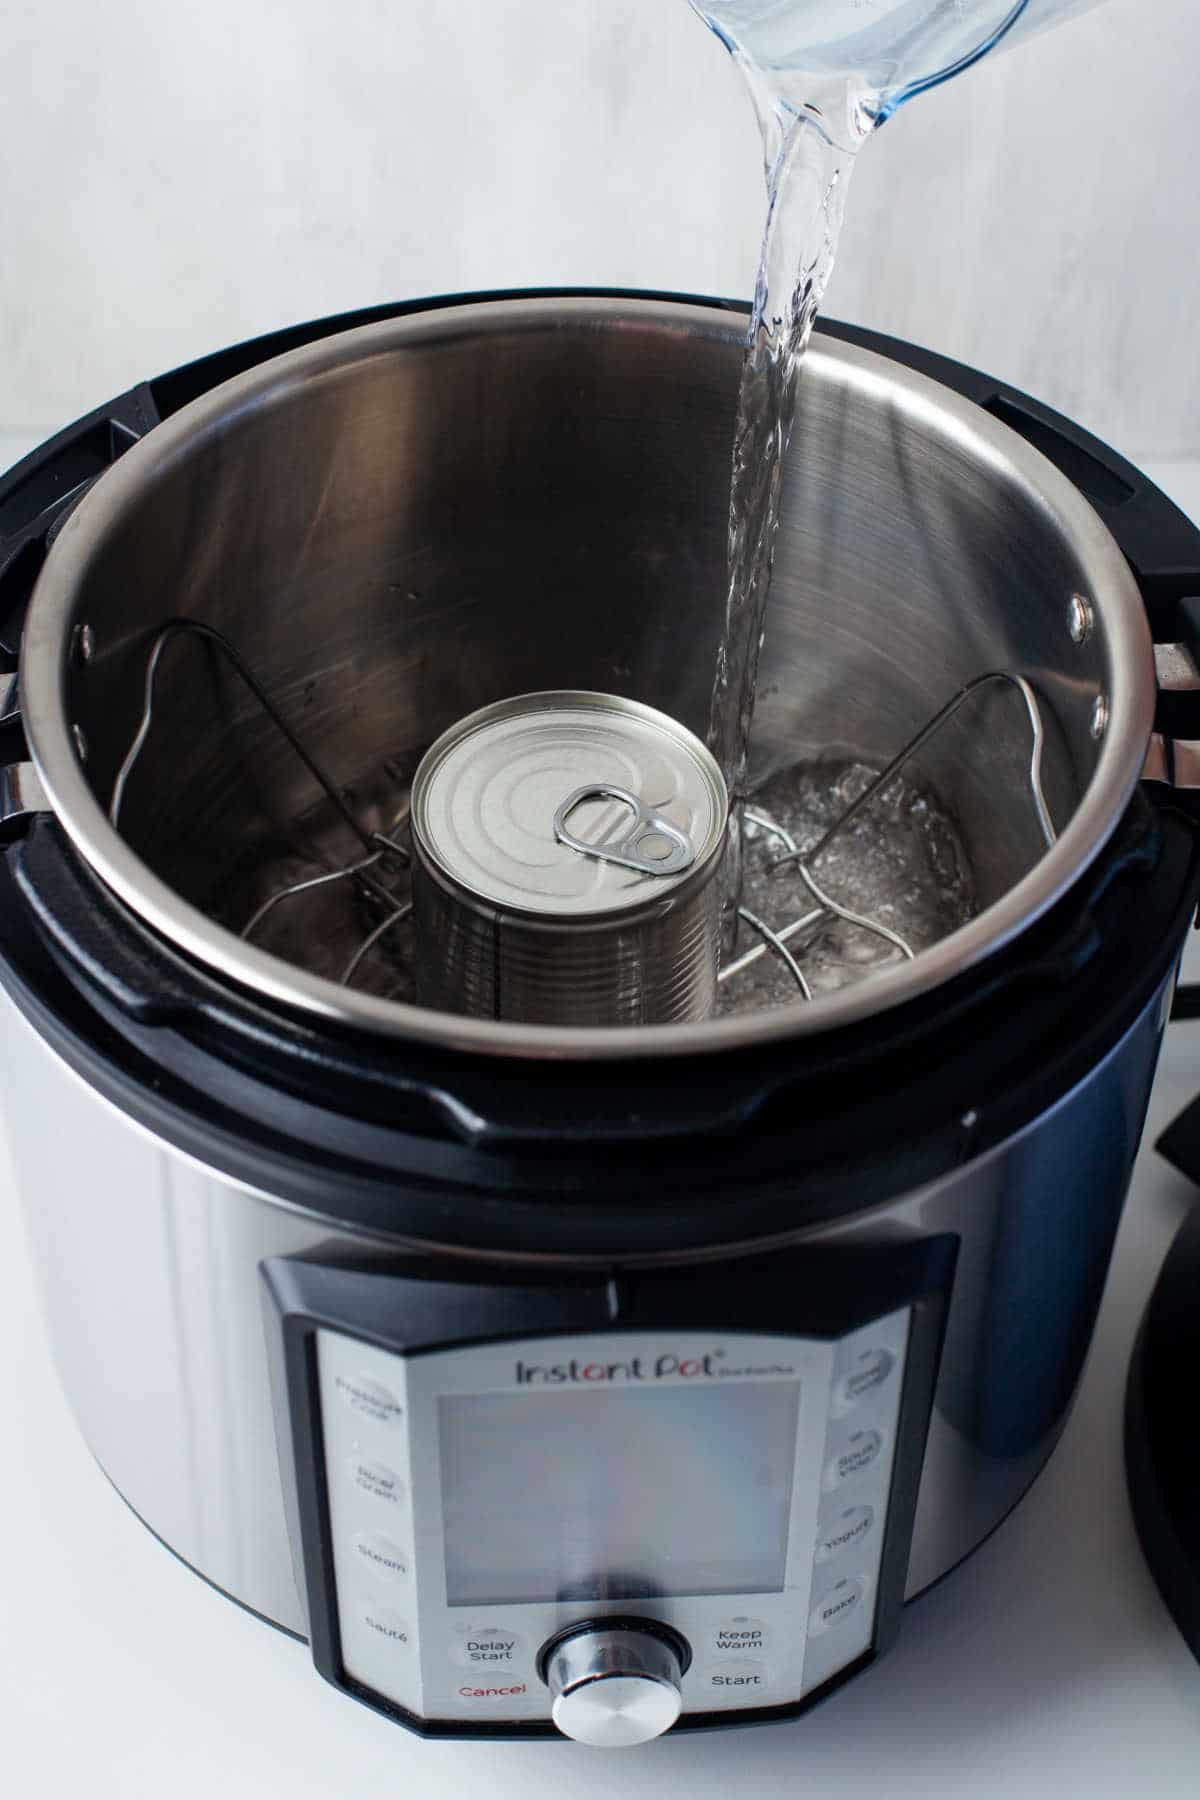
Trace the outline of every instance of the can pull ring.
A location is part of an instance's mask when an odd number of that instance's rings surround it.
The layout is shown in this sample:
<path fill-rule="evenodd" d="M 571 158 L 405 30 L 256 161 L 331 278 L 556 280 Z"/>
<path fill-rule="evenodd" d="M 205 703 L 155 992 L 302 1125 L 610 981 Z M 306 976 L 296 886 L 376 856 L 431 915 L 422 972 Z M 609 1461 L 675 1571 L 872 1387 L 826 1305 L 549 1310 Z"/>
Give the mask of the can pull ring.
<path fill-rule="evenodd" d="M 671 821 L 647 806 L 631 792 L 614 784 L 597 782 L 580 787 L 569 795 L 558 808 L 554 820 L 554 834 L 557 841 L 580 853 L 636 872 L 660 877 L 677 875 L 695 862 L 695 850 L 686 833 Z M 568 830 L 567 821 L 576 808 L 585 802 L 606 799 L 618 800 L 631 810 L 634 821 L 623 837 L 591 844 Z"/>

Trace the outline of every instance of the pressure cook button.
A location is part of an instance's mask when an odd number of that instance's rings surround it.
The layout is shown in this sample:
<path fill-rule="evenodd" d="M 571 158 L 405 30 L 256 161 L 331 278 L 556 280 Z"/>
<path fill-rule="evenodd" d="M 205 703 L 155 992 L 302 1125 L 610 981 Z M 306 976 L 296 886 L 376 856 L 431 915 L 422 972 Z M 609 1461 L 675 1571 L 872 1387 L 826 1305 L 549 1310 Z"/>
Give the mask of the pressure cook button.
<path fill-rule="evenodd" d="M 358 1554 L 376 1575 L 390 1581 L 406 1577 L 408 1573 L 408 1559 L 403 1549 L 384 1534 L 363 1532 L 356 1535 L 354 1545 Z"/>
<path fill-rule="evenodd" d="M 337 1391 L 346 1404 L 355 1412 L 384 1424 L 395 1424 L 403 1415 L 403 1408 L 397 1396 L 383 1384 L 370 1376 L 364 1374 L 357 1376 L 337 1375 L 335 1383 Z"/>
<path fill-rule="evenodd" d="M 523 1642 L 519 1634 L 501 1625 L 486 1624 L 468 1629 L 461 1634 L 454 1651 L 455 1661 L 464 1667 L 483 1670 L 495 1667 L 504 1668 L 513 1666 L 522 1660 Z"/>
<path fill-rule="evenodd" d="M 846 1510 L 828 1522 L 818 1542 L 814 1560 L 819 1564 L 831 1560 L 846 1550 L 859 1544 L 869 1535 L 875 1521 L 875 1510 L 869 1506 L 856 1506 Z"/>
<path fill-rule="evenodd" d="M 826 1490 L 835 1489 L 848 1480 L 864 1472 L 877 1460 L 884 1447 L 883 1434 L 873 1430 L 857 1431 L 842 1448 L 834 1454 L 826 1468 L 823 1484 Z"/>
<path fill-rule="evenodd" d="M 398 1506 L 405 1496 L 404 1484 L 396 1472 L 385 1464 L 359 1456 L 353 1456 L 349 1465 L 351 1478 L 359 1489 L 371 1496 L 393 1506 Z"/>
<path fill-rule="evenodd" d="M 732 1655 L 741 1656 L 761 1655 L 768 1648 L 768 1633 L 765 1624 L 760 1620 L 744 1616 L 736 1616 L 718 1625 L 712 1635 L 710 1647 L 717 1654 L 723 1657 Z"/>
<path fill-rule="evenodd" d="M 360 1608 L 360 1615 L 364 1623 L 374 1632 L 399 1649 L 411 1648 L 413 1639 L 410 1626 L 403 1617 L 390 1608 L 377 1606 L 369 1601 Z"/>
<path fill-rule="evenodd" d="M 749 1701 L 771 1684 L 765 1665 L 760 1662 L 740 1660 L 714 1664 L 704 1677 L 704 1685 L 711 1691 L 717 1691 L 723 1694 L 737 1694 Z"/>
<path fill-rule="evenodd" d="M 885 1384 L 895 1364 L 895 1357 L 888 1350 L 878 1349 L 865 1351 L 856 1359 L 851 1367 L 835 1385 L 832 1410 L 836 1416 L 843 1416 L 853 1410 L 862 1400 Z"/>
<path fill-rule="evenodd" d="M 809 1622 L 809 1635 L 818 1636 L 843 1623 L 860 1606 L 867 1588 L 860 1578 L 847 1578 L 837 1583 L 816 1605 L 811 1612 Z"/>

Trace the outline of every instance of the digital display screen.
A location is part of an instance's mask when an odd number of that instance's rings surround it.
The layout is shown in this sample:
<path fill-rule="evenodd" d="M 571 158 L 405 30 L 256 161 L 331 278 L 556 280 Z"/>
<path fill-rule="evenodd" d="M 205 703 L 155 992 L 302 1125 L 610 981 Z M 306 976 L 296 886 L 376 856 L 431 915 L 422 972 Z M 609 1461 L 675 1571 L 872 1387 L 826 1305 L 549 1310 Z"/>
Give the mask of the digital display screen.
<path fill-rule="evenodd" d="M 800 1391 L 798 1380 L 682 1387 L 442 1396 L 438 1401 L 447 1595 L 449 1606 L 779 1592 L 784 1586 Z"/>

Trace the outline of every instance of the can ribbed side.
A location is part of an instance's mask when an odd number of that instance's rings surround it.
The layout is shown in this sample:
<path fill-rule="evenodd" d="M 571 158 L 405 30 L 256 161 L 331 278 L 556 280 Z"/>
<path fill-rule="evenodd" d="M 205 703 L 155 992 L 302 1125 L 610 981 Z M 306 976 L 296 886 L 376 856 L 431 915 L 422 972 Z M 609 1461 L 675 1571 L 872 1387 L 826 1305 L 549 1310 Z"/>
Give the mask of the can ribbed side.
<path fill-rule="evenodd" d="M 692 1022 L 707 1018 L 715 1004 L 719 929 L 719 858 L 704 873 L 703 879 L 634 916 L 585 925 L 569 921 L 531 921 L 492 911 L 470 898 L 449 892 L 418 856 L 414 861 L 413 895 L 419 1001 L 426 1006 L 480 1017 L 554 1025 L 627 1025 Z"/>

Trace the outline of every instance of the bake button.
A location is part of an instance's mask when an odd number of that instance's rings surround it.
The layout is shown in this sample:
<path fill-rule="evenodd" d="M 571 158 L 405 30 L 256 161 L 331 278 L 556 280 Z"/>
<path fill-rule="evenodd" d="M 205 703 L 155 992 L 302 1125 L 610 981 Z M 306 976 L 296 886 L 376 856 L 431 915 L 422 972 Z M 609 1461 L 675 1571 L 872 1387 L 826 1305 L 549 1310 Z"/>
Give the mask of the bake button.
<path fill-rule="evenodd" d="M 360 1609 L 360 1615 L 364 1624 L 375 1633 L 399 1649 L 410 1649 L 413 1641 L 411 1628 L 406 1620 L 390 1608 L 378 1606 L 368 1600 Z"/>
<path fill-rule="evenodd" d="M 837 1417 L 849 1413 L 862 1400 L 885 1384 L 895 1364 L 895 1357 L 888 1350 L 879 1349 L 862 1353 L 834 1386 L 832 1410 Z"/>
<path fill-rule="evenodd" d="M 814 1560 L 819 1564 L 829 1561 L 844 1551 L 861 1543 L 871 1532 L 876 1514 L 872 1507 L 864 1505 L 850 1508 L 830 1520 L 824 1527 L 816 1548 Z"/>
<path fill-rule="evenodd" d="M 517 1664 L 522 1658 L 523 1642 L 519 1634 L 501 1625 L 486 1624 L 468 1628 L 460 1634 L 454 1650 L 455 1661 L 463 1667 L 483 1671 L 492 1668 L 503 1669 Z"/>
<path fill-rule="evenodd" d="M 375 1574 L 387 1580 L 396 1580 L 406 1577 L 409 1571 L 407 1555 L 401 1547 L 383 1534 L 363 1532 L 356 1535 L 354 1545 L 356 1552 Z"/>
<path fill-rule="evenodd" d="M 883 1434 L 873 1430 L 857 1431 L 840 1451 L 836 1452 L 827 1465 L 823 1481 L 824 1488 L 828 1491 L 838 1487 L 848 1480 L 864 1472 L 877 1460 L 884 1447 Z"/>
<path fill-rule="evenodd" d="M 769 1648 L 769 1635 L 765 1624 L 760 1620 L 745 1616 L 736 1616 L 718 1625 L 712 1633 L 710 1647 L 719 1657 L 761 1655 Z"/>
<path fill-rule="evenodd" d="M 384 1424 L 394 1424 L 403 1417 L 403 1407 L 398 1397 L 382 1383 L 367 1375 L 356 1376 L 338 1375 L 335 1379 L 336 1390 L 346 1404 L 357 1413 Z"/>
<path fill-rule="evenodd" d="M 702 1678 L 703 1684 L 709 1691 L 738 1695 L 748 1701 L 770 1685 L 770 1679 L 765 1665 L 760 1662 L 736 1660 L 712 1665 Z"/>
<path fill-rule="evenodd" d="M 818 1636 L 840 1625 L 857 1610 L 865 1595 L 867 1585 L 860 1578 L 852 1577 L 838 1582 L 816 1605 L 811 1612 L 809 1622 L 809 1635 Z"/>
<path fill-rule="evenodd" d="M 385 1464 L 360 1456 L 350 1458 L 349 1468 L 352 1480 L 361 1491 L 390 1505 L 397 1506 L 402 1502 L 405 1494 L 404 1484 L 397 1472 Z"/>

